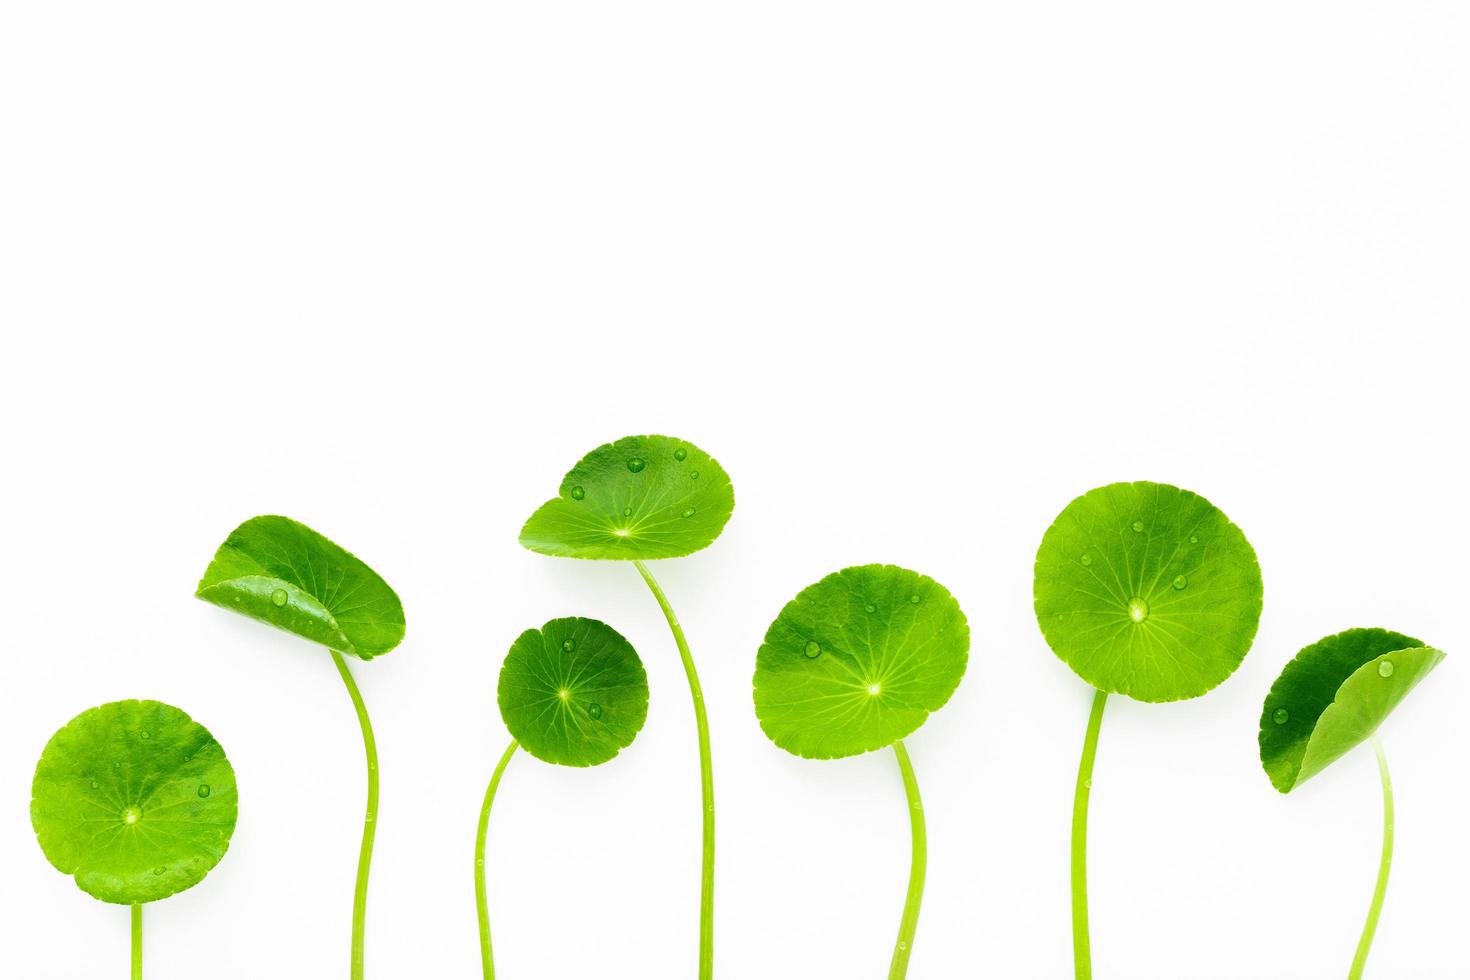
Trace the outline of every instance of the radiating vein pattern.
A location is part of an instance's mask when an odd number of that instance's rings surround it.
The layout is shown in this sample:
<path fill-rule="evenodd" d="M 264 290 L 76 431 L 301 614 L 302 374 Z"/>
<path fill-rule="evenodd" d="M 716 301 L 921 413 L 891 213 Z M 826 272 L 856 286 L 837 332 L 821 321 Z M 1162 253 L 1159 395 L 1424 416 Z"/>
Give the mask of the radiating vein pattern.
<path fill-rule="evenodd" d="M 1218 685 L 1239 666 L 1255 635 L 1262 603 L 1262 580 L 1253 549 L 1239 528 L 1202 496 L 1169 485 L 1139 482 L 1114 484 L 1091 491 L 1070 503 L 1044 535 L 1035 563 L 1035 609 L 1044 636 L 1055 653 L 1094 688 L 1147 701 L 1170 701 L 1198 696 Z"/>

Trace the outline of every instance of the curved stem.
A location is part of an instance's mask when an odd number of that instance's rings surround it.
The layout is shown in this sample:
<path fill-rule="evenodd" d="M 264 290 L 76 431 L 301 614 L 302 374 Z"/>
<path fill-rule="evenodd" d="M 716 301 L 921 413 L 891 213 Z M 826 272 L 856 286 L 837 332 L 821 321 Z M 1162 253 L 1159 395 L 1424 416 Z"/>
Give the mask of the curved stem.
<path fill-rule="evenodd" d="M 518 743 L 512 740 L 494 770 L 486 791 L 479 820 L 476 840 L 474 864 L 476 898 L 480 940 L 482 967 L 485 980 L 494 980 L 494 971 L 485 874 L 485 848 L 491 807 L 502 776 L 512 756 L 518 747 Z"/>
<path fill-rule="evenodd" d="M 903 916 L 890 967 L 889 980 L 902 980 L 906 975 L 919 916 L 925 877 L 927 857 L 925 819 L 916 777 L 902 740 L 892 743 L 903 779 L 911 822 L 912 846 L 911 870 Z"/>
<path fill-rule="evenodd" d="M 1379 871 L 1367 919 L 1364 926 L 1349 975 L 1349 980 L 1361 980 L 1374 937 L 1388 885 L 1394 840 L 1394 810 L 1391 780 L 1386 755 L 1376 735 L 1372 740 L 1377 759 L 1383 795 L 1383 835 Z"/>
<path fill-rule="evenodd" d="M 1086 732 L 1075 790 L 1071 844 L 1071 877 L 1074 960 L 1076 980 L 1088 980 L 1092 977 L 1086 874 L 1086 842 L 1088 810 L 1094 763 L 1107 694 L 1099 689 L 1095 694 Z"/>
<path fill-rule="evenodd" d="M 142 980 L 143 975 L 142 964 L 142 904 L 133 903 L 130 910 L 131 928 L 131 980 Z"/>
<path fill-rule="evenodd" d="M 359 690 L 341 654 L 331 650 L 332 657 L 351 697 L 361 728 L 367 763 L 367 799 L 354 896 L 351 956 L 351 980 L 362 980 L 364 973 L 364 942 L 366 906 L 371 860 L 376 829 L 379 795 L 378 760 L 375 739 L 367 711 Z"/>
<path fill-rule="evenodd" d="M 658 602 L 669 625 L 680 654 L 691 692 L 695 715 L 699 748 L 703 818 L 702 862 L 700 904 L 699 980 L 710 980 L 713 974 L 713 907 L 715 814 L 710 740 L 706 708 L 694 662 L 682 629 L 672 608 L 657 582 L 642 562 L 635 560 L 634 564 Z"/>

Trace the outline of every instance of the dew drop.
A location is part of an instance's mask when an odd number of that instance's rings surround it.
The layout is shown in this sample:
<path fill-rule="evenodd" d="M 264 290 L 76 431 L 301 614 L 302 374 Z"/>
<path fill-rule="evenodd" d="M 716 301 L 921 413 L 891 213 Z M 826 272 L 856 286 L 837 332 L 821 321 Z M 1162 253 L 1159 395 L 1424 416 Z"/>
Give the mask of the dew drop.
<path fill-rule="evenodd" d="M 641 472 L 645 468 L 646 462 L 641 458 L 635 457 L 628 460 L 627 465 L 628 470 L 633 473 Z"/>
<path fill-rule="evenodd" d="M 631 506 L 623 508 L 623 516 L 628 517 L 632 516 L 633 512 L 633 508 Z"/>
<path fill-rule="evenodd" d="M 1199 539 L 1197 535 L 1192 534 L 1189 538 L 1189 543 L 1193 544 L 1197 544 Z"/>
<path fill-rule="evenodd" d="M 1081 564 L 1085 566 L 1090 566 L 1093 561 L 1092 557 L 1088 554 L 1083 554 L 1080 559 Z"/>
<path fill-rule="evenodd" d="M 1141 623 L 1147 619 L 1149 615 L 1149 607 L 1147 601 L 1140 597 L 1135 597 L 1129 600 L 1127 609 L 1129 618 L 1135 623 Z"/>
<path fill-rule="evenodd" d="M 579 485 L 577 486 L 573 486 L 570 490 L 570 496 L 575 500 L 583 500 L 585 497 L 585 489 Z"/>
<path fill-rule="evenodd" d="M 1278 708 L 1273 712 L 1272 719 L 1276 725 L 1284 725 L 1289 719 L 1289 711 L 1285 708 Z"/>
<path fill-rule="evenodd" d="M 1143 532 L 1146 526 L 1140 521 L 1134 521 L 1131 526 L 1132 530 L 1135 532 Z"/>
<path fill-rule="evenodd" d="M 1378 666 L 1378 673 L 1381 677 L 1388 678 L 1394 673 L 1394 664 L 1388 660 L 1382 660 Z"/>
<path fill-rule="evenodd" d="M 821 645 L 815 641 L 809 641 L 805 644 L 804 653 L 807 659 L 815 659 L 821 655 Z"/>
<path fill-rule="evenodd" d="M 681 517 L 687 519 L 691 517 L 695 514 L 695 508 L 691 507 L 682 511 Z"/>
<path fill-rule="evenodd" d="M 142 740 L 147 740 L 151 738 L 151 734 L 146 731 L 143 731 L 139 733 Z"/>
<path fill-rule="evenodd" d="M 198 786 L 197 793 L 198 797 L 202 799 L 210 797 L 211 791 L 211 787 L 207 784 L 201 784 Z"/>
<path fill-rule="evenodd" d="M 871 614 L 876 612 L 877 608 L 875 604 L 868 603 L 865 607 L 866 612 Z"/>
<path fill-rule="evenodd" d="M 681 462 L 685 460 L 688 454 L 686 448 L 680 447 L 674 451 L 673 456 L 675 460 Z"/>
<path fill-rule="evenodd" d="M 697 480 L 699 477 L 699 471 L 691 471 L 690 476 L 690 480 Z"/>
<path fill-rule="evenodd" d="M 587 707 L 587 712 L 590 718 L 597 720 L 601 719 L 603 712 L 602 707 L 596 703 L 589 703 Z"/>
<path fill-rule="evenodd" d="M 1175 577 L 1172 584 L 1175 590 L 1182 590 L 1186 588 L 1188 584 L 1187 576 L 1181 575 Z"/>
<path fill-rule="evenodd" d="M 143 814 L 139 807 L 130 805 L 122 811 L 122 819 L 125 825 L 132 825 L 137 823 L 142 818 Z"/>
<path fill-rule="evenodd" d="M 278 588 L 271 593 L 271 602 L 277 607 L 281 607 L 285 606 L 288 600 L 288 595 L 286 591 Z"/>
<path fill-rule="evenodd" d="M 576 647 L 576 640 L 572 638 L 567 638 L 562 642 L 561 647 L 562 650 L 569 653 L 574 651 Z"/>
<path fill-rule="evenodd" d="M 91 780 L 90 785 L 92 789 L 99 789 L 99 782 L 96 780 Z"/>
<path fill-rule="evenodd" d="M 153 870 L 153 874 L 156 876 L 162 876 L 166 870 L 164 866 L 156 866 Z"/>
<path fill-rule="evenodd" d="M 917 605 L 922 601 L 920 596 L 917 594 L 912 594 L 909 599 L 910 603 Z"/>

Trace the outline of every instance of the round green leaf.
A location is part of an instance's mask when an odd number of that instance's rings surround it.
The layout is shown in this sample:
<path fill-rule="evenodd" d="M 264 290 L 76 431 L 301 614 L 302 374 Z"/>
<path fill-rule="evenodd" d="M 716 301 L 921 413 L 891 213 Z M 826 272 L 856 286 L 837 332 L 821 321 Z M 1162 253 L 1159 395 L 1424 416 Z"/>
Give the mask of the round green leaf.
<path fill-rule="evenodd" d="M 518 637 L 506 657 L 499 677 L 498 700 L 502 716 L 513 738 L 531 754 L 544 761 L 583 768 L 609 761 L 632 742 L 647 718 L 648 696 L 647 674 L 635 650 L 623 636 L 606 624 L 586 617 L 552 619 L 539 630 L 529 629 Z"/>
<path fill-rule="evenodd" d="M 237 819 L 236 775 L 217 740 L 183 711 L 155 700 L 128 700 L 101 705 L 77 716 L 50 739 L 37 765 L 32 787 L 31 820 L 42 850 L 55 868 L 74 877 L 80 889 L 106 902 L 128 904 L 153 902 L 191 887 L 203 879 L 225 854 Z"/>
<path fill-rule="evenodd" d="M 195 591 L 197 597 L 256 619 L 342 653 L 369 660 L 395 648 L 405 635 L 405 618 L 400 600 L 387 583 L 361 560 L 317 532 L 296 521 L 280 516 L 258 516 L 238 526 L 218 550 Z"/>
<path fill-rule="evenodd" d="M 925 575 L 895 566 L 874 564 L 843 569 L 804 589 L 784 607 L 767 632 L 757 656 L 754 684 L 755 711 L 762 729 L 777 746 L 805 758 L 840 758 L 883 748 L 911 734 L 954 693 L 966 669 L 970 630 L 958 603 L 945 588 Z"/>
<path fill-rule="evenodd" d="M 548 555 L 589 559 L 658 559 L 687 555 L 708 546 L 718 537 L 734 510 L 734 493 L 729 477 L 713 458 L 688 442 L 664 436 L 629 436 L 589 452 L 563 479 L 558 496 L 546 502 L 527 520 L 520 534 L 520 543 L 529 550 Z"/>
<path fill-rule="evenodd" d="M 1260 758 L 1267 774 L 1279 792 L 1288 793 L 1371 735 L 1398 704 L 1444 657 L 1443 653 L 1410 637 L 1383 629 L 1353 629 L 1326 637 L 1303 649 L 1283 670 L 1264 701 L 1259 734 Z"/>
<path fill-rule="evenodd" d="M 1035 562 L 1034 605 L 1040 628 L 1050 648 L 1082 678 L 1100 690 L 1152 703 L 1197 697 L 1216 687 L 1236 670 L 1252 644 L 1262 607 L 1262 579 L 1254 551 L 1239 528 L 1202 496 L 1169 485 L 1138 481 L 1098 487 L 1069 503 L 1044 535 Z"/>

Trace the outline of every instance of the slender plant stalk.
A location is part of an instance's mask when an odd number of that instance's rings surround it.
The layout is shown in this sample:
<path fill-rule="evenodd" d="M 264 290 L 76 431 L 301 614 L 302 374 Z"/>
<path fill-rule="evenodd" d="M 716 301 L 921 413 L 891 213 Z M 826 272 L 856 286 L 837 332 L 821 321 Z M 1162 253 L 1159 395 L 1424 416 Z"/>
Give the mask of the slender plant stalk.
<path fill-rule="evenodd" d="M 1388 884 L 1394 841 L 1394 810 L 1391 779 L 1385 752 L 1376 735 L 1372 740 L 1377 759 L 1383 795 L 1383 835 L 1379 871 L 1368 915 L 1357 948 L 1348 980 L 1358 980 L 1362 977 L 1376 930 Z"/>
<path fill-rule="evenodd" d="M 1078 980 L 1090 980 L 1092 975 L 1086 873 L 1086 845 L 1088 810 L 1094 763 L 1107 694 L 1099 689 L 1095 694 L 1087 727 L 1075 790 L 1071 843 L 1071 875 L 1073 932 L 1075 975 Z"/>
<path fill-rule="evenodd" d="M 926 830 L 924 813 L 917 780 L 904 744 L 901 740 L 892 744 L 903 779 L 911 822 L 912 848 L 911 871 L 901 924 L 890 967 L 889 980 L 903 980 L 906 976 L 919 916 L 927 864 Z"/>
<path fill-rule="evenodd" d="M 682 629 L 673 610 L 660 586 L 642 562 L 635 559 L 634 564 L 655 597 L 667 620 L 680 654 L 691 692 L 696 722 L 700 757 L 703 828 L 700 909 L 699 980 L 711 980 L 713 973 L 713 927 L 715 811 L 710 740 L 706 708 L 694 661 Z"/>
<path fill-rule="evenodd" d="M 364 944 L 366 907 L 371 860 L 375 836 L 379 798 L 378 760 L 375 740 L 368 713 L 360 692 L 342 655 L 336 651 L 331 651 L 334 662 L 347 688 L 359 721 L 365 749 L 367 768 L 367 799 L 354 896 L 351 955 L 351 980 L 362 980 L 364 973 Z"/>
<path fill-rule="evenodd" d="M 480 815 L 476 840 L 474 863 L 475 885 L 482 967 L 485 980 L 493 980 L 494 972 L 485 871 L 485 851 L 489 820 L 492 804 L 500 782 L 510 760 L 518 747 L 518 743 L 512 740 L 500 759 L 494 770 L 485 794 Z"/>
<path fill-rule="evenodd" d="M 130 910 L 131 928 L 131 980 L 142 980 L 143 974 L 142 935 L 142 904 L 133 903 Z"/>

